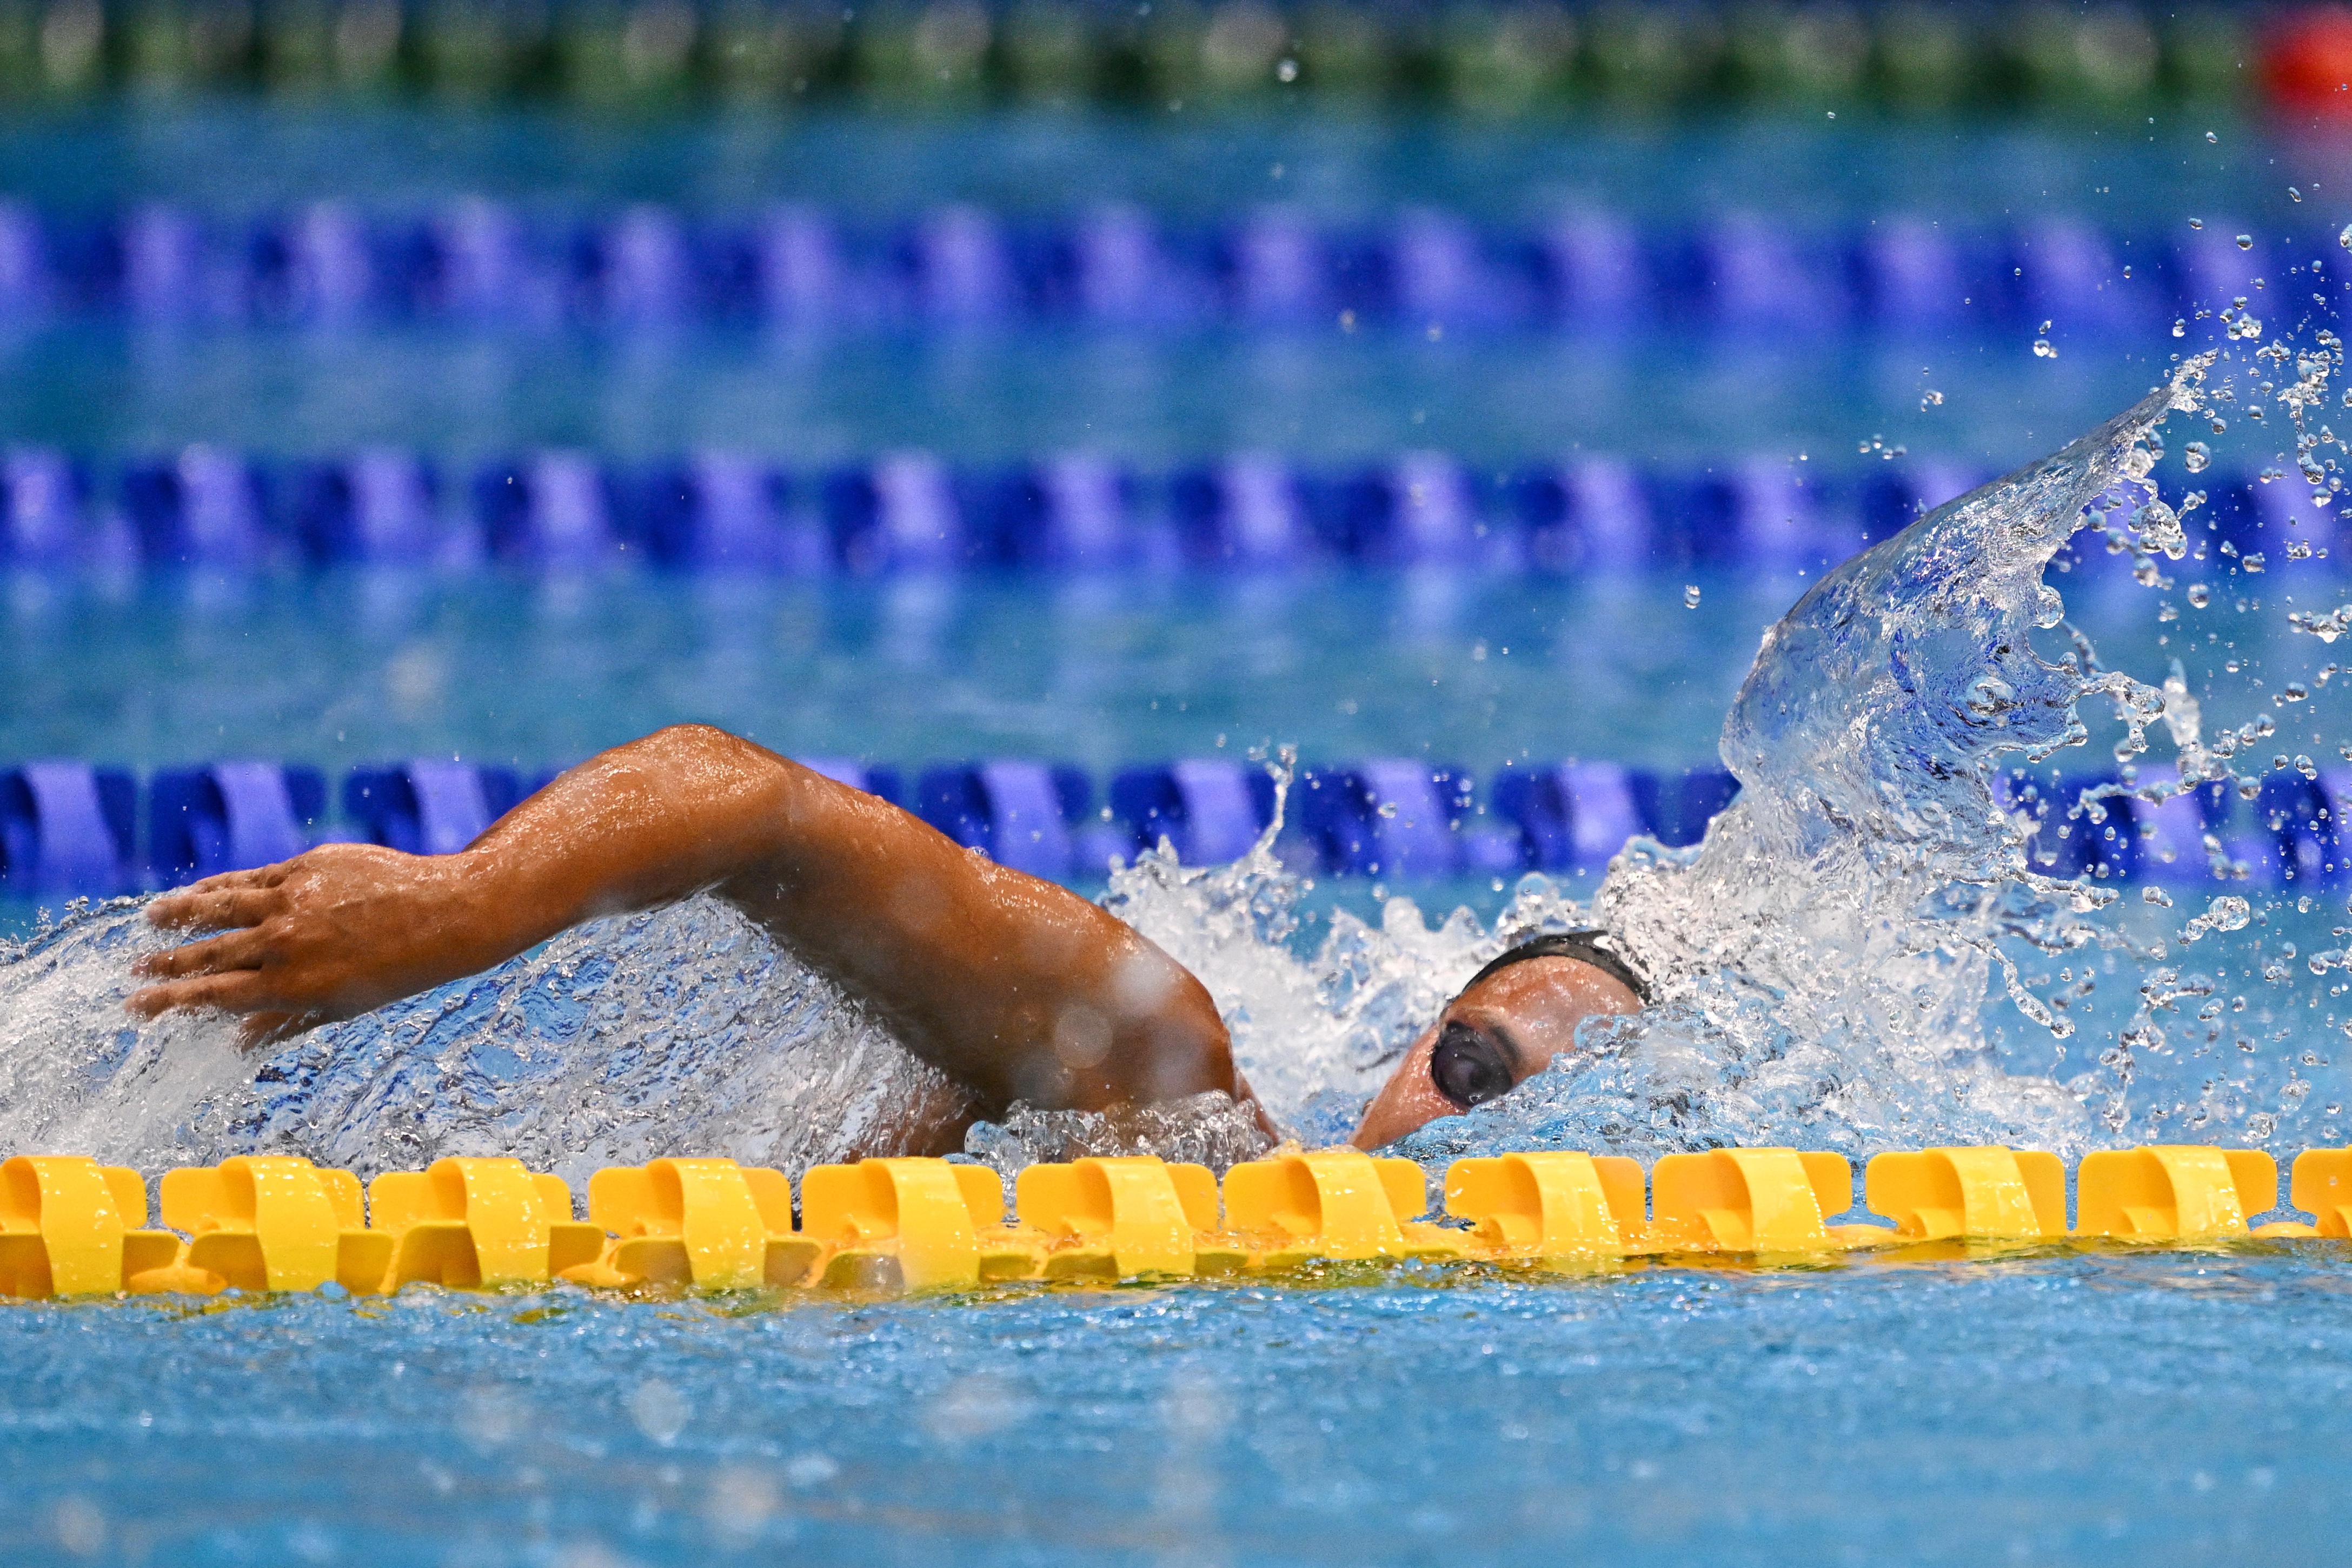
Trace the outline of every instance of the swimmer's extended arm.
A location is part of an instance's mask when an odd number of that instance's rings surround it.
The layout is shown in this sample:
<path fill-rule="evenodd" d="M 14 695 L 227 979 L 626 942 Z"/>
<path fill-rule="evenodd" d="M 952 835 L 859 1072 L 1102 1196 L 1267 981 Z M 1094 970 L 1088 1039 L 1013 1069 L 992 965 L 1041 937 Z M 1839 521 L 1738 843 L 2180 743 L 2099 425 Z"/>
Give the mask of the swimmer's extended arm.
<path fill-rule="evenodd" d="M 344 1017 L 496 964 L 580 921 L 712 892 L 734 904 L 878 1016 L 908 1047 L 977 1093 L 985 1114 L 1015 1101 L 1083 1109 L 1162 1100 L 1213 1088 L 1245 1098 L 1214 1003 L 1195 977 L 1122 922 L 1077 895 L 968 852 L 913 816 L 716 729 L 681 725 L 606 752 L 559 777 L 457 856 L 416 857 L 373 846 L 327 845 L 278 866 L 211 878 L 151 906 L 157 925 L 226 932 L 146 958 L 138 972 L 154 982 L 130 999 L 140 1015 L 205 1005 L 245 1015 L 247 1040 L 261 1040 Z"/>

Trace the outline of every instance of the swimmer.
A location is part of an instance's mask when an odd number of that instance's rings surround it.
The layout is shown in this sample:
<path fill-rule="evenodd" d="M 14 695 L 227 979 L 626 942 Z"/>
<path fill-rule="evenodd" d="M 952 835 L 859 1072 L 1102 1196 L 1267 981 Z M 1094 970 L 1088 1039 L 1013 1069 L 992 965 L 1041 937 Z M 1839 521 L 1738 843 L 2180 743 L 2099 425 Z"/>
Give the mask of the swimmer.
<path fill-rule="evenodd" d="M 244 1045 L 270 1043 L 495 966 L 576 924 L 709 893 L 731 904 L 964 1089 L 971 1118 L 1000 1118 L 1017 1100 L 1046 1109 L 1104 1110 L 1219 1090 L 1267 1120 L 1234 1065 L 1229 1037 L 1207 988 L 1163 951 L 1087 899 L 966 850 L 913 815 L 715 728 L 678 725 L 605 752 L 557 778 L 456 855 L 421 857 L 368 845 L 323 845 L 279 865 L 216 876 L 153 900 L 148 917 L 168 931 L 219 932 L 141 959 L 130 1009 L 146 1018 L 176 1009 L 216 1009 L 239 1016 Z M 1641 979 L 1595 932 L 1538 937 L 1483 968 L 1413 1044 L 1366 1111 L 1353 1142 L 1369 1149 L 1507 1092 L 1572 1047 L 1583 1018 L 1637 1010 L 1646 998 Z M 901 1127 L 898 1153 L 935 1154 L 960 1149 L 970 1120 Z"/>

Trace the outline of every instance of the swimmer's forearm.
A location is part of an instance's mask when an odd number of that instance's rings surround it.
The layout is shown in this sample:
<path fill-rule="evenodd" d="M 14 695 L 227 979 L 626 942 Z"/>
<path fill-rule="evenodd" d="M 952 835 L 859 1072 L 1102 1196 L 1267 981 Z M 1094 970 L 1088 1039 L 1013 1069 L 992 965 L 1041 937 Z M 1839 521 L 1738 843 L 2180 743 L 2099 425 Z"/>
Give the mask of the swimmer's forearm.
<path fill-rule="evenodd" d="M 163 929 L 220 933 L 142 958 L 135 973 L 151 982 L 130 999 L 142 1016 L 184 1007 L 216 1007 L 245 1016 L 248 1038 L 268 1038 L 355 1014 L 496 965 L 582 921 L 654 906 L 700 891 L 774 849 L 779 802 L 787 795 L 839 786 L 718 731 L 690 727 L 665 731 L 592 759 L 520 805 L 462 853 L 419 857 L 370 845 L 329 844 L 280 865 L 224 874 L 155 900 L 148 917 Z"/>

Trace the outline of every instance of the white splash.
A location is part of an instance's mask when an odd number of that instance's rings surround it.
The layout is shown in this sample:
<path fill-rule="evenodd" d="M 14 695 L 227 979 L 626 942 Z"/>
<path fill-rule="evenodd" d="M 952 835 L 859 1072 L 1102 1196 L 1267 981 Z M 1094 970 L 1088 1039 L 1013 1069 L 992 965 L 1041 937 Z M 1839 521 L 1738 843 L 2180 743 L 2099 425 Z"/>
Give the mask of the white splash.
<path fill-rule="evenodd" d="M 298 1152 L 364 1173 L 418 1166 L 444 1154 L 512 1153 L 579 1184 L 596 1167 L 680 1152 L 713 1153 L 788 1168 L 898 1149 L 905 1130 L 962 1120 L 960 1093 L 729 906 L 701 897 L 658 912 L 584 925 L 490 973 L 307 1035 L 262 1057 L 241 1057 L 226 1019 L 180 1016 L 139 1027 L 121 1011 L 131 959 L 163 944 L 132 900 L 76 913 L 19 950 L 0 953 L 0 1148 L 74 1150 L 151 1171 L 251 1151 Z"/>

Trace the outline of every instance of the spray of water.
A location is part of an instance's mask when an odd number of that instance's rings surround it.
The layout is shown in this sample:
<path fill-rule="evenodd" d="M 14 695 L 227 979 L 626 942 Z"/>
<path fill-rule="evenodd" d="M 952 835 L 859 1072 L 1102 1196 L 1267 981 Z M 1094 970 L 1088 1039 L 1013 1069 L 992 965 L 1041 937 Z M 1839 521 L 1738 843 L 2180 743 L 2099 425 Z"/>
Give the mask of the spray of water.
<path fill-rule="evenodd" d="M 1850 1149 L 1986 1141 L 2078 1147 L 2086 1133 L 2081 1103 L 2054 1080 L 2005 1072 L 1982 1027 L 1989 982 L 2000 978 L 2015 1005 L 2063 1037 L 2072 1027 L 2018 982 L 2011 943 L 2062 952 L 2098 940 L 2089 917 L 2114 899 L 2107 889 L 2035 876 L 2025 859 L 2026 824 L 1996 795 L 1997 767 L 2005 757 L 2043 758 L 2088 736 L 2076 704 L 2104 691 L 2131 710 L 2134 742 L 2163 703 L 2161 692 L 2085 670 L 2084 655 L 2044 660 L 2032 634 L 2059 625 L 2063 610 L 2042 574 L 2095 500 L 2126 489 L 2142 492 L 2132 547 L 2178 553 L 2178 528 L 2154 513 L 2152 431 L 2173 412 L 2195 408 L 2210 360 L 2199 359 L 2137 406 L 2056 454 L 1951 503 L 1827 574 L 1768 635 L 1723 731 L 1722 753 L 1743 789 L 1695 850 L 1678 855 L 1637 843 L 1617 864 L 1597 895 L 1598 914 L 1651 969 L 1661 1003 L 1640 1017 L 1593 1030 L 1590 1052 L 1564 1059 L 1528 1100 L 1495 1121 L 1541 1116 L 1547 1135 L 1653 1152 L 1696 1144 L 1799 1142 Z M 1448 1126 L 1422 1142 L 1460 1144 L 1483 1130 Z"/>
<path fill-rule="evenodd" d="M 1549 1144 L 1641 1153 L 1745 1142 L 1863 1149 L 1924 1142 L 2006 1142 L 2079 1149 L 2095 1130 L 2079 1088 L 2005 1070 L 1982 1026 L 1990 984 L 2060 1038 L 2073 1028 L 2019 980 L 2013 947 L 2063 952 L 2104 939 L 2092 917 L 2114 899 L 2106 889 L 2036 875 L 2026 863 L 2028 824 L 1997 796 L 2000 760 L 2044 757 L 2088 736 L 2076 704 L 2105 693 L 2128 713 L 2133 742 L 2165 705 L 2162 692 L 2085 667 L 2088 650 L 2053 662 L 2036 652 L 2032 633 L 2059 625 L 2063 608 L 2042 574 L 2097 500 L 2138 496 L 2124 534 L 2134 552 L 2179 552 L 2179 528 L 2148 484 L 2156 426 L 2197 404 L 2210 361 L 2199 359 L 2137 406 L 2060 452 L 1943 508 L 1824 577 L 1768 636 L 1726 726 L 1722 752 L 1743 790 L 1696 848 L 1678 852 L 1639 839 L 1618 859 L 1587 910 L 1533 878 L 1490 931 L 1460 913 L 1432 930 L 1401 900 L 1376 930 L 1341 918 L 1315 962 L 1288 960 L 1282 879 L 1265 852 L 1232 868 L 1191 874 L 1152 857 L 1115 884 L 1113 906 L 1192 965 L 1227 1003 L 1245 1069 L 1266 1079 L 1309 1140 L 1342 1134 L 1380 1074 L 1477 962 L 1528 931 L 1597 919 L 1649 970 L 1660 1001 L 1637 1017 L 1587 1026 L 1580 1049 L 1502 1100 L 1425 1128 L 1404 1149 L 1432 1163 L 1463 1153 Z"/>
<path fill-rule="evenodd" d="M 248 1151 L 296 1152 L 364 1173 L 416 1166 L 445 1154 L 511 1153 L 578 1182 L 600 1166 L 692 1150 L 788 1168 L 901 1149 L 908 1134 L 967 1114 L 958 1090 L 724 903 L 698 898 L 660 911 L 584 925 L 490 973 L 310 1034 L 260 1058 L 239 1054 L 226 1019 L 187 1015 L 137 1026 L 122 1011 L 131 959 L 162 944 L 133 900 L 74 912 L 0 963 L 0 1148 L 74 1150 L 151 1170 Z"/>

